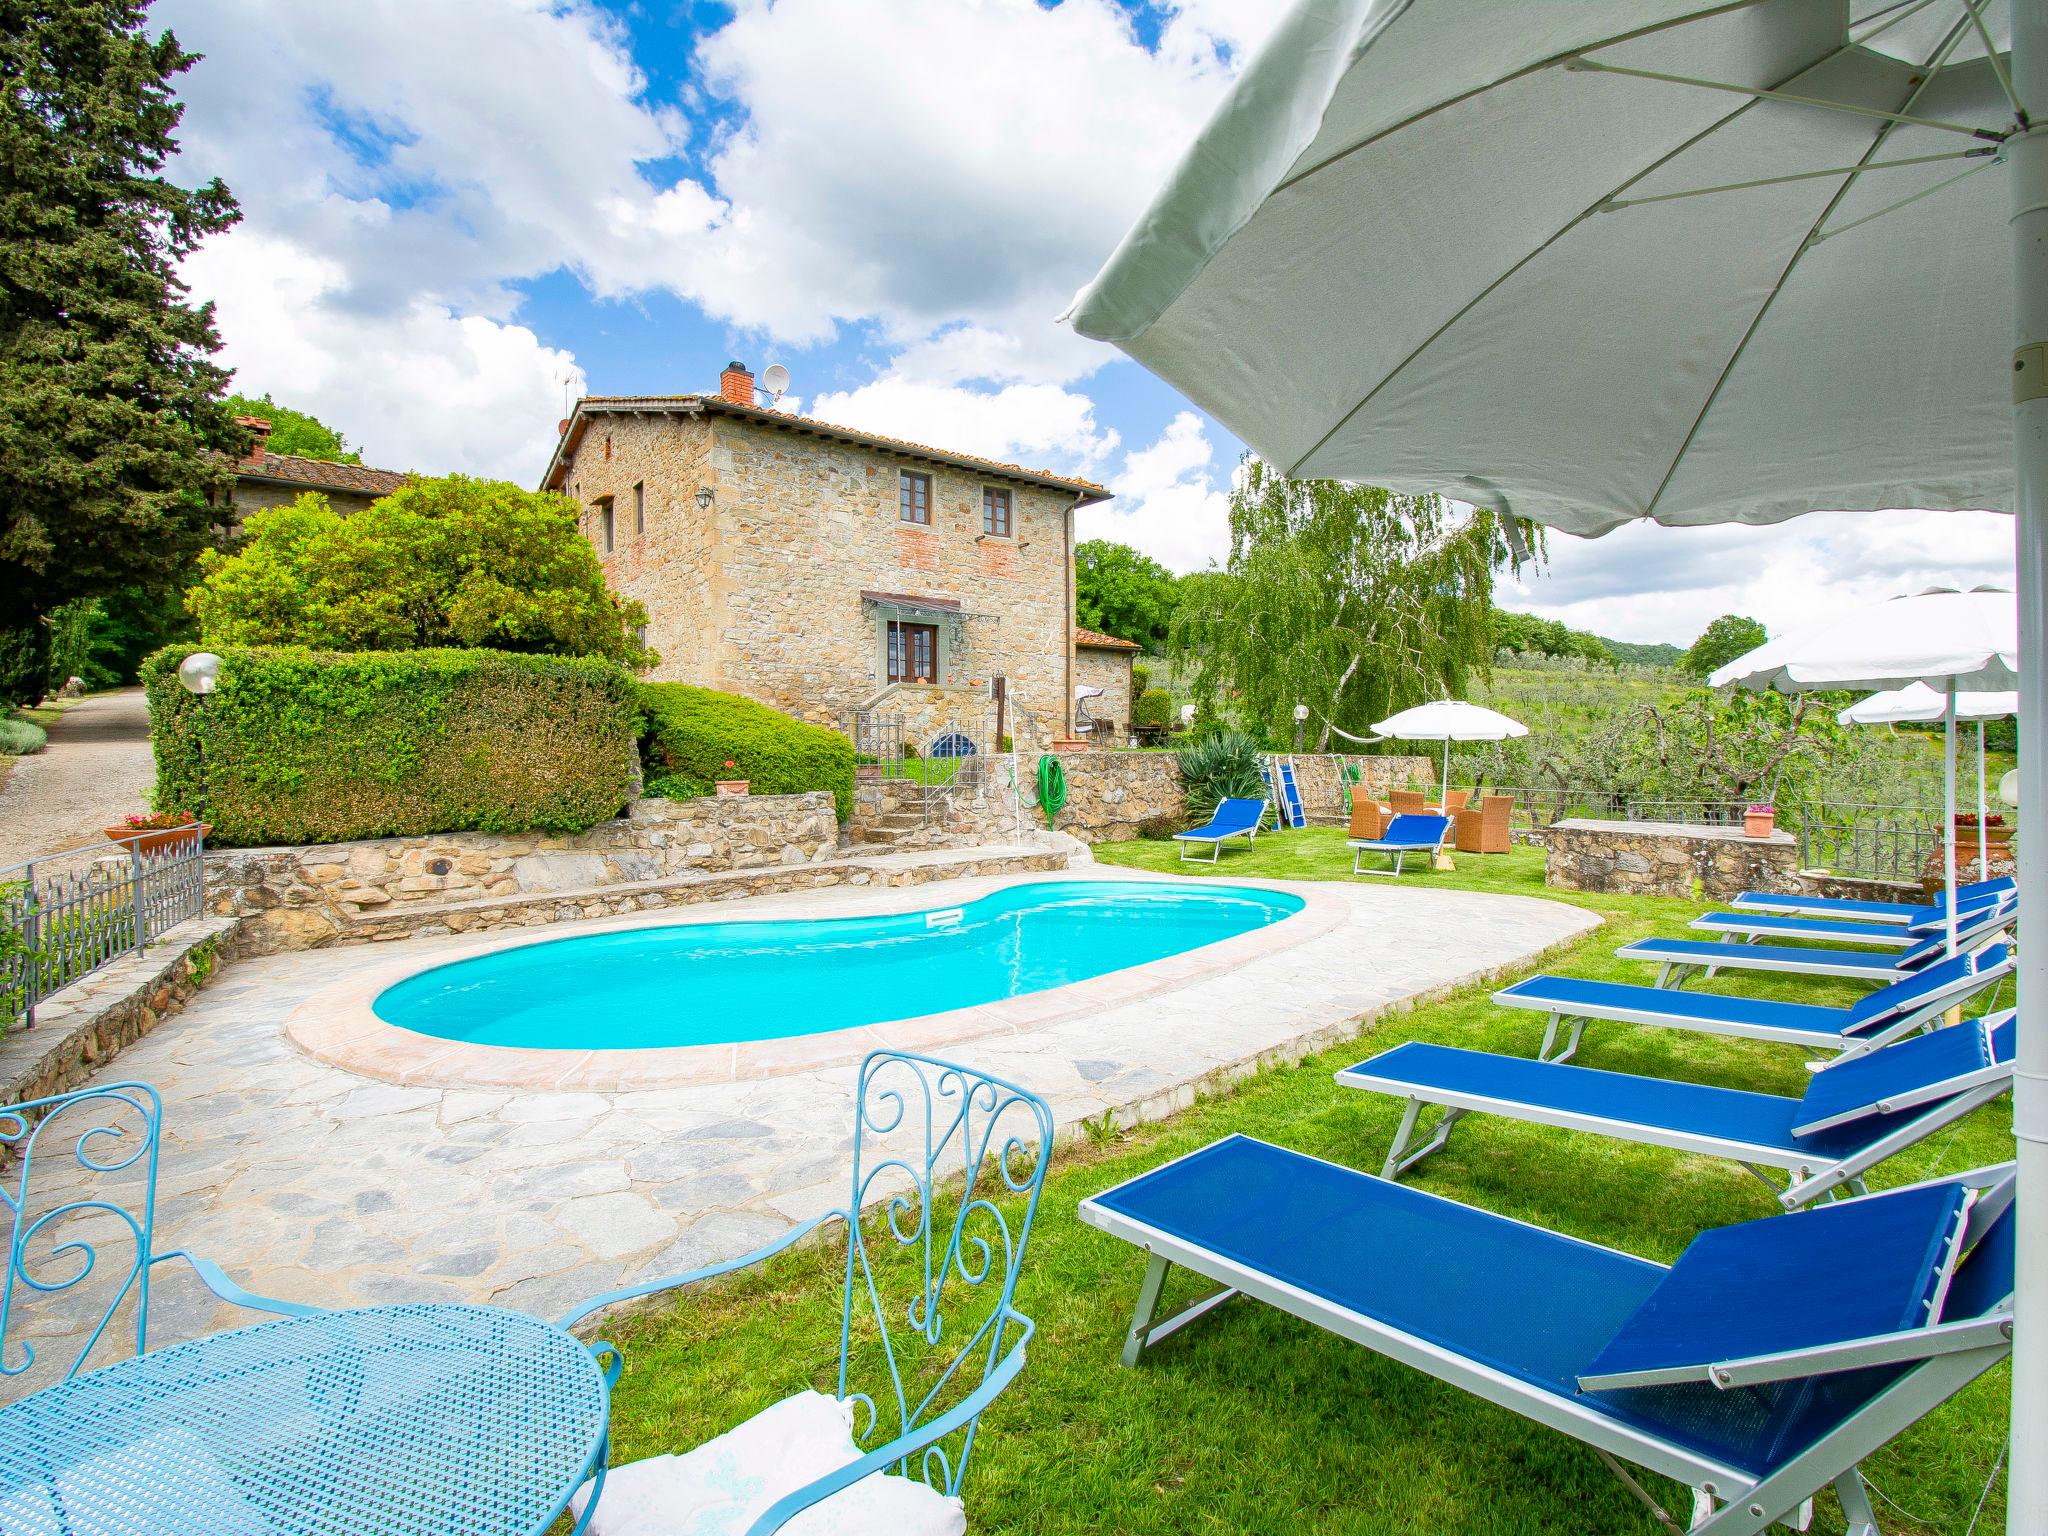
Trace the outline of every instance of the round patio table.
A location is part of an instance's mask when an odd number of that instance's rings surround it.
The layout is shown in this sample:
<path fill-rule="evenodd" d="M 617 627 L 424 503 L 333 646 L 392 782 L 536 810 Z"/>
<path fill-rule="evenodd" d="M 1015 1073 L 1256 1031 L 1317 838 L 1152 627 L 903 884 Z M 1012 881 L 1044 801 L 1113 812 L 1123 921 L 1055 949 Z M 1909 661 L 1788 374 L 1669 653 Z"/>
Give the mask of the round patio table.
<path fill-rule="evenodd" d="M 0 1530 L 11 1536 L 151 1536 L 172 1531 L 221 1536 L 376 1533 L 380 1536 L 502 1536 L 545 1531 L 605 1455 L 609 1402 L 606 1376 L 588 1349 L 565 1331 L 522 1314 L 469 1305 L 427 1304 L 348 1310 L 272 1321 L 152 1351 L 47 1388 L 0 1410 Z"/>

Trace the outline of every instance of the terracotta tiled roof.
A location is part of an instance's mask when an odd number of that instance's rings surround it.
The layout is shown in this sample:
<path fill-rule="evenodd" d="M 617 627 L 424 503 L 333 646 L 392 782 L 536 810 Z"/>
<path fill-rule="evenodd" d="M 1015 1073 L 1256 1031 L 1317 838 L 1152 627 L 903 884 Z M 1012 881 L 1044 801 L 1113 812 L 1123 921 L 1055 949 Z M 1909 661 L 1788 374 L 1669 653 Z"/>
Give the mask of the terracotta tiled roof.
<path fill-rule="evenodd" d="M 1142 649 L 1136 643 L 1076 625 L 1074 633 L 1076 645 L 1081 647 L 1136 651 Z"/>
<path fill-rule="evenodd" d="M 586 397 L 579 401 L 552 459 L 543 484 L 545 489 L 559 489 L 566 459 L 580 443 L 586 414 L 680 411 L 692 414 L 702 411 L 733 416 L 781 428 L 889 450 L 1075 492 L 1081 505 L 1110 500 L 1112 494 L 1099 483 L 967 454 L 778 411 L 740 405 L 715 394 L 686 394 L 670 396 Z"/>
<path fill-rule="evenodd" d="M 260 466 L 249 460 L 236 461 L 235 470 L 237 477 L 299 484 L 315 490 L 332 490 L 377 496 L 386 495 L 402 487 L 411 477 L 404 473 L 275 453 L 265 452 Z"/>

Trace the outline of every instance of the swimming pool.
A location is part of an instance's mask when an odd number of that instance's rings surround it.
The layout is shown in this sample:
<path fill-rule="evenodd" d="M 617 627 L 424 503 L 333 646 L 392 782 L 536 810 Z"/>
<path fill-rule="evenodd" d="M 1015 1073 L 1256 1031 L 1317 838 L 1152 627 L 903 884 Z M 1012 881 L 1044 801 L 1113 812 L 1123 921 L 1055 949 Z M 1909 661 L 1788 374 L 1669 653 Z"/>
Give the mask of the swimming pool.
<path fill-rule="evenodd" d="M 712 923 L 623 930 L 525 945 L 425 970 L 381 991 L 371 1006 L 377 1019 L 418 1034 L 478 1045 L 588 1051 L 707 1045 L 808 1035 L 958 1009 L 1054 988 L 1183 953 L 1276 923 L 1303 909 L 1300 896 L 1248 887 L 1089 880 L 1019 885 L 959 906 L 881 917 Z"/>

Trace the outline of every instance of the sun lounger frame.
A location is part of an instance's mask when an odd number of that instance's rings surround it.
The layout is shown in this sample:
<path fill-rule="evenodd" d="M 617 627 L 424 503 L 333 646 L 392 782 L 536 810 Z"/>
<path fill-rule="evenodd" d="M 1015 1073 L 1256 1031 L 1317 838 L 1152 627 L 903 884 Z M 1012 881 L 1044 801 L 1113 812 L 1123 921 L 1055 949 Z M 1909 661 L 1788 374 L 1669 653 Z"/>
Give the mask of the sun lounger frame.
<path fill-rule="evenodd" d="M 1859 1467 L 1861 1461 L 2010 1355 L 2012 1303 L 1965 1323 L 1932 1325 L 1908 1335 L 1925 1346 L 1910 1357 L 1922 1363 L 1804 1451 L 1763 1478 L 1603 1415 L 1506 1373 L 1285 1282 L 1236 1260 L 1101 1206 L 1093 1196 L 1077 1212 L 1084 1223 L 1146 1251 L 1148 1262 L 1120 1359 L 1134 1368 L 1152 1346 L 1242 1294 L 1588 1445 L 1629 1490 L 1669 1529 L 1683 1536 L 1758 1536 L 1780 1520 L 1801 1524 L 1813 1491 L 1832 1484 L 1851 1532 L 1878 1530 Z M 1897 1334 L 1883 1338 L 1711 1366 L 1713 1384 L 1728 1386 L 1853 1368 L 1895 1357 Z M 1692 1524 L 1682 1528 L 1621 1464 L 1624 1460 L 1680 1482 L 1695 1490 Z M 1218 1288 L 1163 1319 L 1155 1316 L 1165 1281 L 1174 1265 L 1217 1283 Z M 2009 1182 L 2010 1164 L 1924 1182 L 1969 1182 L 1980 1188 Z M 1568 1243 L 1583 1241 L 1509 1217 L 1497 1217 Z M 1975 1232 L 1993 1215 L 1981 1200 L 1970 1218 Z"/>

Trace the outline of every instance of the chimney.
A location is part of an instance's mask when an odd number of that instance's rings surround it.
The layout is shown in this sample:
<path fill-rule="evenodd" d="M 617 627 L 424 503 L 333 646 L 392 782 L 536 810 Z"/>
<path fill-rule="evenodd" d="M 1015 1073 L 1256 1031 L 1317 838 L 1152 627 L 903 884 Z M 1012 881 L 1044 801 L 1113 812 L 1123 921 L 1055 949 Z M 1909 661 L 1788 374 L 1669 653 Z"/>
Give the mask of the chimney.
<path fill-rule="evenodd" d="M 720 380 L 720 393 L 723 399 L 734 404 L 750 407 L 755 405 L 753 376 L 744 364 L 738 361 L 730 361 L 722 373 Z"/>
<path fill-rule="evenodd" d="M 267 448 L 267 442 L 271 429 L 271 423 L 266 419 L 244 416 L 235 418 L 237 424 L 253 433 L 253 443 L 244 462 L 252 466 L 262 466 Z"/>

